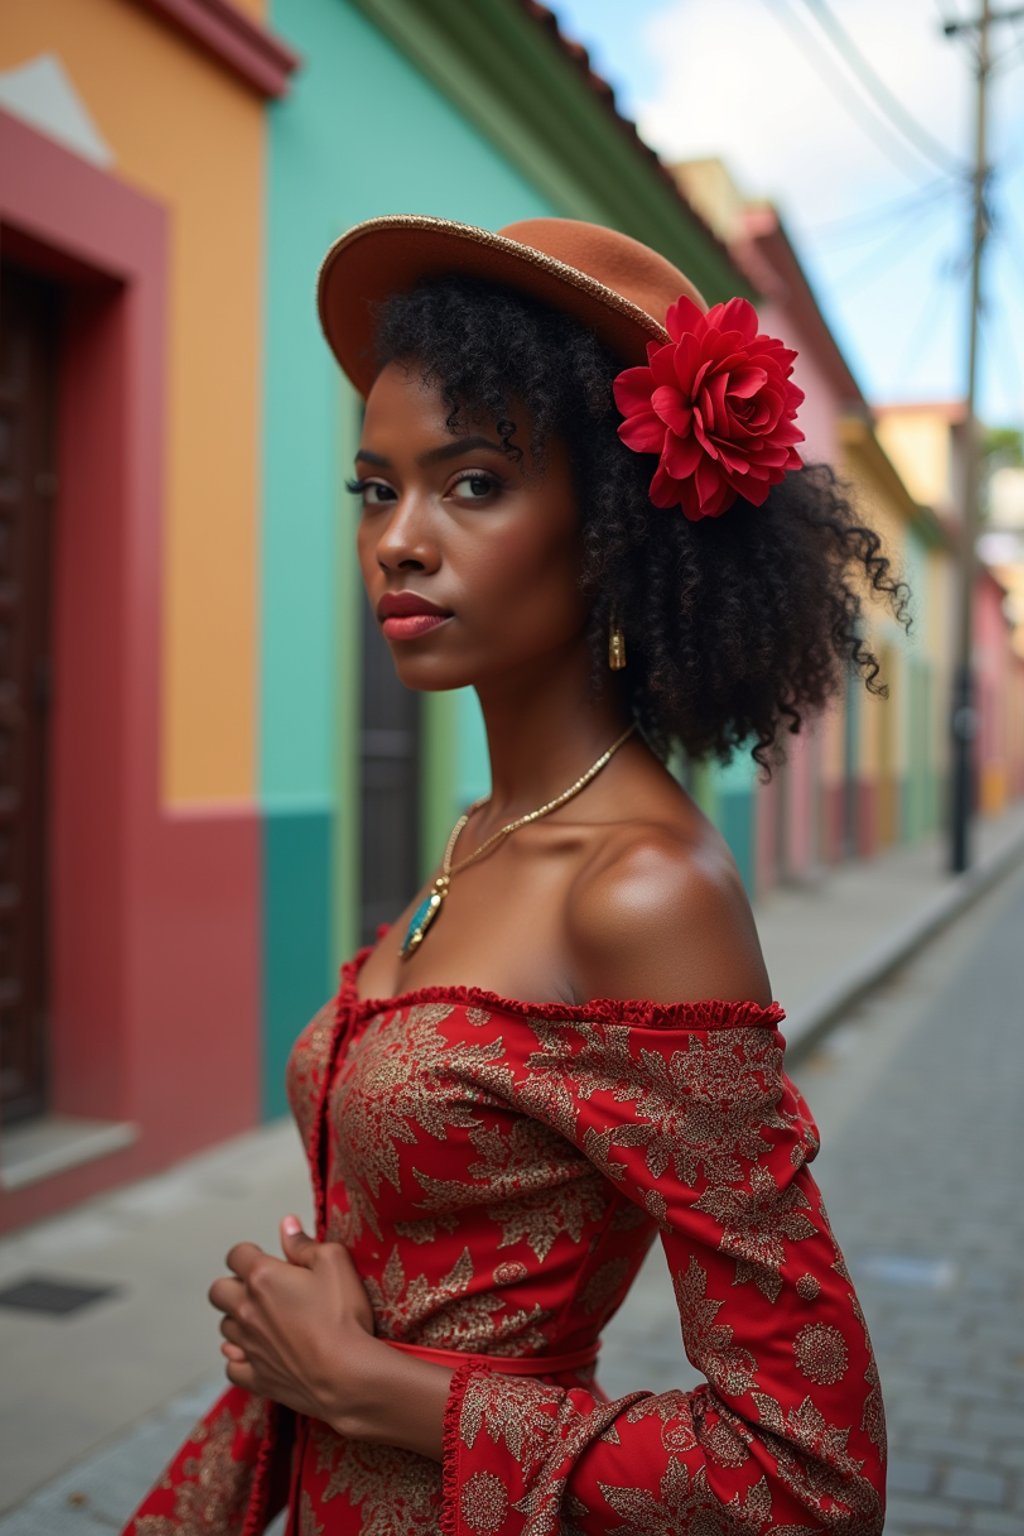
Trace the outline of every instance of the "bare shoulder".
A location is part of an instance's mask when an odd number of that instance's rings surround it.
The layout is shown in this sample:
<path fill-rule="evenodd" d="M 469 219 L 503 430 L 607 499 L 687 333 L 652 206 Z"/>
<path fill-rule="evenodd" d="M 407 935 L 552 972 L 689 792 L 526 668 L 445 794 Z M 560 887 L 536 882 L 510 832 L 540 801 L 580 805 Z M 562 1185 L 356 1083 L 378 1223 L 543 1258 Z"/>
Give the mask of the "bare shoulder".
<path fill-rule="evenodd" d="M 736 864 L 718 833 L 695 834 L 664 822 L 628 825 L 607 838 L 598 855 L 579 871 L 566 905 L 567 932 L 576 994 L 582 1002 L 591 997 L 645 998 L 657 1002 L 694 1001 L 709 998 L 770 1004 L 772 993 L 750 905 Z"/>

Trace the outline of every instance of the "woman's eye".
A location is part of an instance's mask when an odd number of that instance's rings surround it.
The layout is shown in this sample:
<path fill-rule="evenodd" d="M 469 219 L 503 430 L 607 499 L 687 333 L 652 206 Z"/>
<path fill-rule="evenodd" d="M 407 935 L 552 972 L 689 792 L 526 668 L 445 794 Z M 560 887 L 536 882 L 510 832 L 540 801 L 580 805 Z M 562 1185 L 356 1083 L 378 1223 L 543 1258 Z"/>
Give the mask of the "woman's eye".
<path fill-rule="evenodd" d="M 351 494 L 360 496 L 365 506 L 371 506 L 385 504 L 394 494 L 391 488 L 382 482 L 367 480 L 348 480 L 345 487 Z"/>
<path fill-rule="evenodd" d="M 452 490 L 458 490 L 464 499 L 474 501 L 487 499 L 497 491 L 498 483 L 494 477 L 481 472 L 468 472 L 458 477 L 452 484 Z"/>

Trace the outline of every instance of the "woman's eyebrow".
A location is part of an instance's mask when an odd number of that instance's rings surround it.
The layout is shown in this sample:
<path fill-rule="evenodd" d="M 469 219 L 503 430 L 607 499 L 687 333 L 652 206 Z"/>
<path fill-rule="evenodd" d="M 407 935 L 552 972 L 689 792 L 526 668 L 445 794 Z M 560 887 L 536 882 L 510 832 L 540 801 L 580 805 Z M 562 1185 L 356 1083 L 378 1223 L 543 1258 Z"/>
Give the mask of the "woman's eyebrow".
<path fill-rule="evenodd" d="M 422 467 L 457 456 L 469 451 L 483 448 L 505 453 L 501 445 L 481 436 L 460 437 L 449 443 L 428 451 L 418 457 L 417 462 Z M 361 446 L 356 456 L 356 461 L 362 460 L 383 468 L 391 468 L 391 462 L 385 457 Z"/>

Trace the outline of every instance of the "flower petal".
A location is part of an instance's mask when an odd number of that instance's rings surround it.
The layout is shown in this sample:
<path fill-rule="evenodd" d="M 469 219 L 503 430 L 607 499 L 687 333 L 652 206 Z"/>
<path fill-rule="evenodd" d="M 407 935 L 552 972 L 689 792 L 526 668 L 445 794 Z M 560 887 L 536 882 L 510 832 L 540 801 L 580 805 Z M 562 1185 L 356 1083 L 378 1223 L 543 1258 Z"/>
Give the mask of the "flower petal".
<path fill-rule="evenodd" d="M 675 479 L 685 479 L 693 474 L 702 456 L 701 444 L 691 434 L 684 437 L 669 433 L 666 438 L 661 460 L 662 465 Z"/>
<path fill-rule="evenodd" d="M 615 377 L 612 387 L 616 406 L 625 415 L 629 415 L 638 410 L 649 410 L 652 384 L 652 371 L 650 367 L 639 366 L 624 370 Z"/>
<path fill-rule="evenodd" d="M 715 306 L 708 316 L 709 322 L 712 314 L 716 316 L 715 323 L 718 329 L 725 331 L 737 331 L 745 343 L 751 343 L 757 335 L 758 320 L 755 309 L 748 300 L 741 298 L 734 298 L 725 303 Z"/>
<path fill-rule="evenodd" d="M 704 316 L 697 304 L 685 295 L 681 295 L 668 309 L 665 320 L 666 329 L 676 342 L 685 334 L 694 332 L 704 320 Z"/>
<path fill-rule="evenodd" d="M 666 431 L 664 423 L 653 411 L 648 410 L 629 417 L 618 426 L 618 435 L 624 444 L 635 451 L 645 453 L 661 453 Z"/>
<path fill-rule="evenodd" d="M 688 436 L 691 430 L 692 410 L 677 388 L 672 386 L 664 386 L 655 389 L 651 397 L 651 407 L 660 419 L 671 431 L 679 436 Z"/>
<path fill-rule="evenodd" d="M 768 371 L 749 362 L 732 369 L 729 379 L 729 393 L 743 399 L 753 397 L 768 381 Z"/>

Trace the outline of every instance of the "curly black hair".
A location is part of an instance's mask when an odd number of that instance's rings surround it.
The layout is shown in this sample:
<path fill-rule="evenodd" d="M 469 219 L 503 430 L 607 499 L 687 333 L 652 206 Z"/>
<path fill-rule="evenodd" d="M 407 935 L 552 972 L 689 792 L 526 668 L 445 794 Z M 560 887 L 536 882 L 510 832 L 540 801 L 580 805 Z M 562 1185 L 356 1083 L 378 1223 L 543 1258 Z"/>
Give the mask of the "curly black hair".
<path fill-rule="evenodd" d="M 633 716 L 653 750 L 666 761 L 678 745 L 692 762 L 715 758 L 723 764 L 748 745 L 767 782 L 785 757 L 780 730 L 798 733 L 806 715 L 818 712 L 844 687 L 849 670 L 862 672 L 868 691 L 888 697 L 876 657 L 862 640 L 862 590 L 885 595 L 897 620 L 910 632 L 909 586 L 894 575 L 878 534 L 858 521 L 845 487 L 826 464 L 791 471 L 760 508 L 740 499 L 721 517 L 689 522 L 680 511 L 657 510 L 647 497 L 656 457 L 631 451 L 620 441 L 611 381 L 624 364 L 589 329 L 571 317 L 513 289 L 457 275 L 432 277 L 380 304 L 375 317 L 375 363 L 412 362 L 441 387 L 450 431 L 462 431 L 467 415 L 492 415 L 505 452 L 517 460 L 523 455 L 511 401 L 523 401 L 530 415 L 530 451 L 540 465 L 551 434 L 560 434 L 568 446 L 581 515 L 584 554 L 579 580 L 591 603 L 589 629 L 595 691 L 607 677 L 607 632 L 613 613 L 625 634 L 629 664 L 623 672 Z"/>

